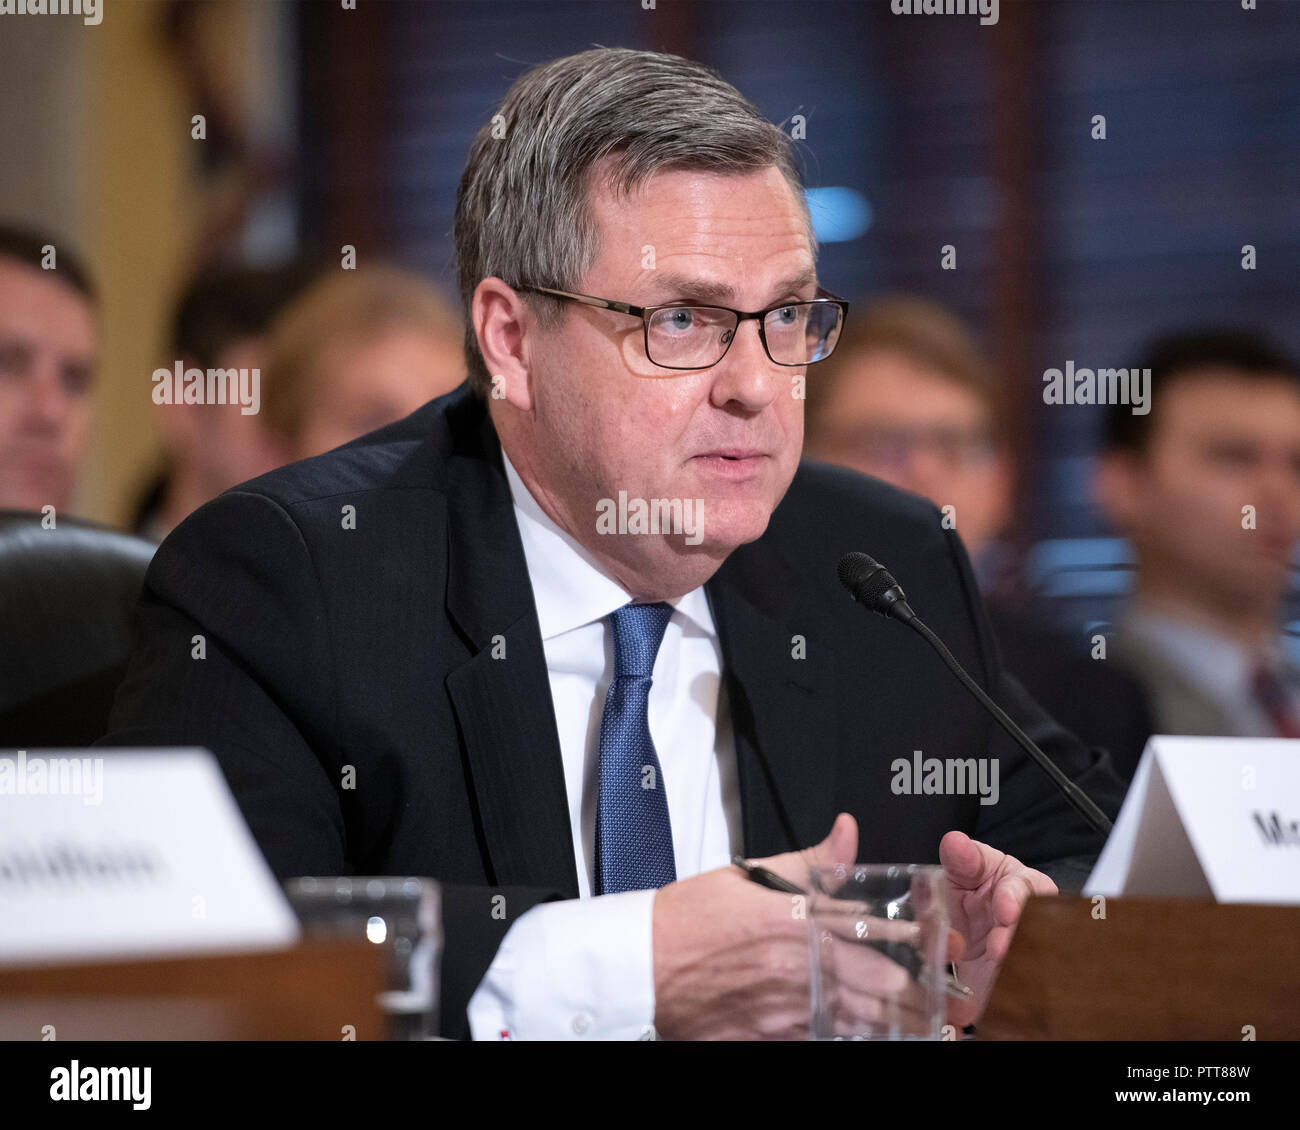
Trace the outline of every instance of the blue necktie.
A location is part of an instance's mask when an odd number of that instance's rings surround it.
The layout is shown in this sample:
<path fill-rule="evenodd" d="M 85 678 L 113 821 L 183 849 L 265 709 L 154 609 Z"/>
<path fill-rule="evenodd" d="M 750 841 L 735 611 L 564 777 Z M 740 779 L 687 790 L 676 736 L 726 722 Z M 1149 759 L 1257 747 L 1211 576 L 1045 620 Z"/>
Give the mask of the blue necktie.
<path fill-rule="evenodd" d="M 667 603 L 627 604 L 610 615 L 614 633 L 615 676 L 605 700 L 600 737 L 600 783 L 595 832 L 596 895 L 657 888 L 676 880 L 672 833 L 663 780 L 648 724 L 648 699 L 655 659 L 673 609 Z"/>

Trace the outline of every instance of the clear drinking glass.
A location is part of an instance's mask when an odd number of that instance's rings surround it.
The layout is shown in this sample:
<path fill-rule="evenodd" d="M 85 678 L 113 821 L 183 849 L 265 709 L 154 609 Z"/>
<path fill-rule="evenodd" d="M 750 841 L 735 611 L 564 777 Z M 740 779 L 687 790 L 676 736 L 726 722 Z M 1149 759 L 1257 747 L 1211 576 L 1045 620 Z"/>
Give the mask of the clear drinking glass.
<path fill-rule="evenodd" d="M 389 1038 L 395 1040 L 437 1039 L 438 973 L 442 947 L 439 884 L 430 878 L 373 876 L 369 877 L 301 877 L 283 883 L 286 894 L 301 922 L 305 937 L 336 939 L 345 938 L 366 939 L 386 949 L 389 987 L 379 995 L 379 1005 L 390 1020 Z"/>
<path fill-rule="evenodd" d="M 949 884 L 942 867 L 935 865 L 880 864 L 844 864 L 811 869 L 808 915 L 810 944 L 811 1038 L 815 1040 L 855 1039 L 864 1040 L 940 1039 L 947 1011 L 945 985 L 949 923 Z"/>

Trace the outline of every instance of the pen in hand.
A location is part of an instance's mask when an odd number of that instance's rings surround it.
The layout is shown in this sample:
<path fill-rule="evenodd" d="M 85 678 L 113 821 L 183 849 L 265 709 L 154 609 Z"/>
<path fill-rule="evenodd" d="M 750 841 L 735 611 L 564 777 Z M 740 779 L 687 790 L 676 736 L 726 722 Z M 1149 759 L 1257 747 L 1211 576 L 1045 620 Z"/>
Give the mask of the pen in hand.
<path fill-rule="evenodd" d="M 794 894 L 808 894 L 805 890 L 772 871 L 748 860 L 739 855 L 734 855 L 732 863 L 746 873 L 748 878 L 769 889 Z M 892 951 L 896 948 L 885 943 L 874 943 L 873 947 L 909 970 L 915 980 L 919 955 L 909 947 L 904 947 L 909 961 Z M 973 995 L 973 990 L 959 982 L 950 971 L 945 978 L 945 988 L 948 996 L 961 1000 L 969 1000 Z"/>
<path fill-rule="evenodd" d="M 750 879 L 770 889 L 796 894 L 807 894 L 803 889 L 761 865 L 755 864 L 739 855 L 735 855 L 732 860 L 733 864 L 743 870 Z"/>

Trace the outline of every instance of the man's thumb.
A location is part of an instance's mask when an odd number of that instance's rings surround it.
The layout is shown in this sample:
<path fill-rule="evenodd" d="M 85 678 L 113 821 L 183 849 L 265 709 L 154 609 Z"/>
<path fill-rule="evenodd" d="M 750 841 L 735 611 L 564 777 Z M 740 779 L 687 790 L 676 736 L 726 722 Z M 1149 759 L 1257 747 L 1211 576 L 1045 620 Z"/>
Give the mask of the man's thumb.
<path fill-rule="evenodd" d="M 851 864 L 856 862 L 858 842 L 858 829 L 855 818 L 847 812 L 841 812 L 836 818 L 827 837 L 811 850 L 809 863 L 814 866 L 833 866 L 837 864 Z"/>
<path fill-rule="evenodd" d="M 802 887 L 809 882 L 808 868 L 832 867 L 838 864 L 850 864 L 856 862 L 859 831 L 853 815 L 841 812 L 837 817 L 827 837 L 816 845 L 798 851 L 753 861 L 765 866 Z"/>

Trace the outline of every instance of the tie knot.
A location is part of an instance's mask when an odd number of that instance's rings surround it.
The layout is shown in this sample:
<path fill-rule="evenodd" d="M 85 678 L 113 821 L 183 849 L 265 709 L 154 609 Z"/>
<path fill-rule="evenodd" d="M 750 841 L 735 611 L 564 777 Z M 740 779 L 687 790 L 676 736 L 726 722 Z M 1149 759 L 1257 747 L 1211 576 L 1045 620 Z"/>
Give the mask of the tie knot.
<path fill-rule="evenodd" d="M 673 609 L 665 602 L 645 604 L 630 603 L 614 611 L 610 616 L 614 631 L 615 677 L 639 676 L 648 677 L 652 675 L 656 656 Z"/>

